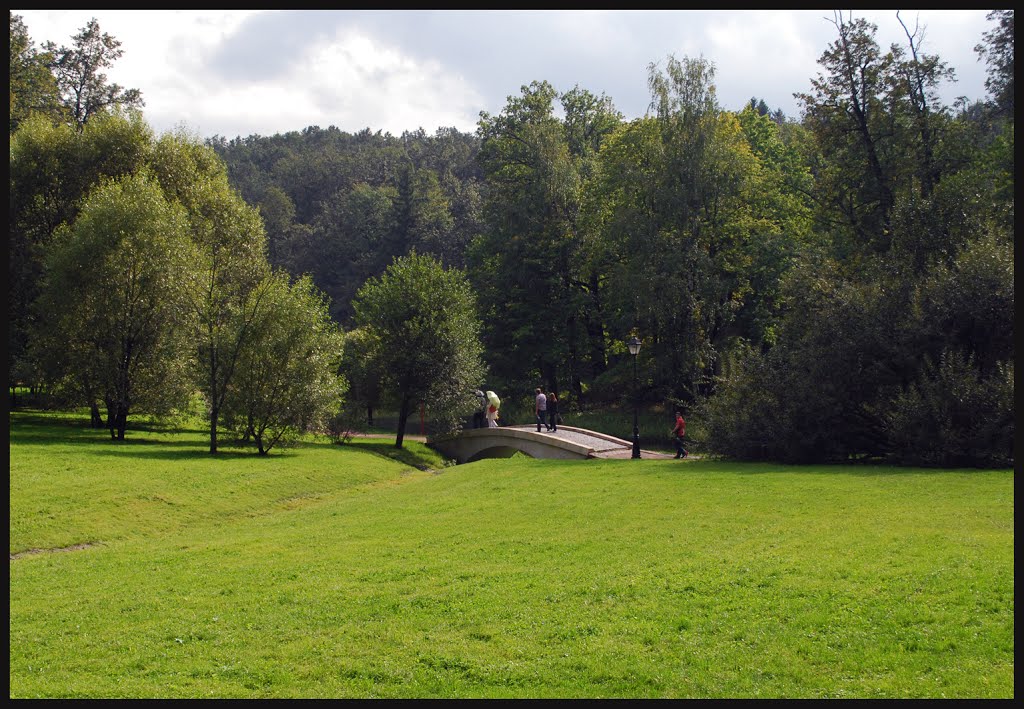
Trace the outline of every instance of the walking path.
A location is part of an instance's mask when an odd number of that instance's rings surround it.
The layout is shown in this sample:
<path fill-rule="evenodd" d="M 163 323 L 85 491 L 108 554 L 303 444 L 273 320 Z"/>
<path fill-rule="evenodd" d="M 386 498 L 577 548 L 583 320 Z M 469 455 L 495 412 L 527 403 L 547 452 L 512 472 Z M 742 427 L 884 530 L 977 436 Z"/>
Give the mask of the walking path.
<path fill-rule="evenodd" d="M 542 429 L 540 434 L 555 437 L 593 449 L 595 458 L 606 459 L 632 459 L 632 442 L 572 426 L 563 426 L 553 432 Z M 675 459 L 673 454 L 641 449 L 641 459 Z M 395 434 L 369 433 L 352 432 L 353 437 L 376 438 L 394 438 Z M 517 429 L 536 433 L 536 426 L 532 424 L 521 424 L 501 428 Z M 404 439 L 425 442 L 426 438 L 421 435 L 405 434 Z M 695 460 L 701 457 L 690 454 L 685 460 Z"/>
<path fill-rule="evenodd" d="M 540 434 L 560 438 L 593 449 L 595 458 L 632 458 L 632 442 L 576 427 L 564 426 L 554 431 L 548 431 L 542 428 Z M 651 451 L 641 450 L 641 459 L 673 459 L 673 455 Z M 516 425 L 508 428 L 537 432 L 535 425 Z"/>

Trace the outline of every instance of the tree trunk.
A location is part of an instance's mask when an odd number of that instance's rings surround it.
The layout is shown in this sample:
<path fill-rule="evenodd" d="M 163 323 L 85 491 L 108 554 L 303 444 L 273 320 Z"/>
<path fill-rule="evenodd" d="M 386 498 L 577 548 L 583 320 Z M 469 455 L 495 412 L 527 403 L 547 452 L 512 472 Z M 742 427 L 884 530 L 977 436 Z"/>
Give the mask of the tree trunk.
<path fill-rule="evenodd" d="M 398 428 L 395 446 L 398 448 L 402 448 L 403 444 L 405 429 L 410 410 L 410 402 L 408 396 L 403 396 L 400 408 L 399 415 Z"/>
<path fill-rule="evenodd" d="M 210 338 L 209 372 L 210 376 L 210 444 L 209 451 L 212 455 L 217 453 L 217 424 L 219 413 L 218 394 L 216 382 L 216 354 L 211 331 Z"/>
<path fill-rule="evenodd" d="M 220 412 L 216 406 L 211 406 L 210 421 L 210 446 L 209 451 L 212 455 L 217 453 L 217 420 Z"/>
<path fill-rule="evenodd" d="M 546 392 L 558 392 L 558 386 L 557 367 L 552 363 L 546 363 L 543 367 L 543 378 L 547 386 Z"/>
<path fill-rule="evenodd" d="M 590 376 L 592 380 L 606 371 L 606 355 L 604 343 L 604 331 L 602 319 L 602 305 L 600 297 L 600 283 L 598 277 L 595 275 L 591 277 L 588 291 L 590 295 L 590 306 L 586 315 L 585 324 L 590 351 L 589 356 L 591 367 Z M 582 386 L 578 395 L 582 396 Z"/>
<path fill-rule="evenodd" d="M 116 409 L 113 401 L 107 400 L 106 402 L 107 416 L 106 425 L 110 433 L 112 441 L 116 439 L 115 427 L 116 423 Z"/>
<path fill-rule="evenodd" d="M 107 418 L 106 425 L 110 433 L 112 440 L 124 441 L 128 411 L 128 406 L 122 402 L 110 401 L 106 401 L 107 413 Z"/>

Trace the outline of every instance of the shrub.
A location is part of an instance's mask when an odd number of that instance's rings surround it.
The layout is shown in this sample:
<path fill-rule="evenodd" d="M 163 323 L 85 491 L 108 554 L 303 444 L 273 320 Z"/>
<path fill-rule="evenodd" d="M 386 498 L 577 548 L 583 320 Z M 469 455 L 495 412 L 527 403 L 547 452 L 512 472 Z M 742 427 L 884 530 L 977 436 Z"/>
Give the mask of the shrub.
<path fill-rule="evenodd" d="M 1000 362 L 990 376 L 980 376 L 972 358 L 947 349 L 942 353 L 937 364 L 929 361 L 918 378 L 897 395 L 885 417 L 885 422 L 894 460 L 907 465 L 1002 467 L 1013 463 L 1014 415 L 1014 375 L 1012 362 Z"/>

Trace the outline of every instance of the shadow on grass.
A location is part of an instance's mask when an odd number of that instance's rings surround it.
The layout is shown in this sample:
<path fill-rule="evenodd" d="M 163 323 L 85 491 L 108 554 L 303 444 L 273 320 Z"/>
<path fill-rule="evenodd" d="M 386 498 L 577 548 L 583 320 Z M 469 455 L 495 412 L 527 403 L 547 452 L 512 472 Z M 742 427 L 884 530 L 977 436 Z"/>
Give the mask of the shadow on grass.
<path fill-rule="evenodd" d="M 254 447 L 236 445 L 234 441 L 221 439 L 218 452 L 214 455 L 209 453 L 208 429 L 179 428 L 172 423 L 144 421 L 130 426 L 123 441 L 112 440 L 107 429 L 92 429 L 88 418 L 65 413 L 38 411 L 20 411 L 10 417 L 10 438 L 21 445 L 73 445 L 85 456 L 118 456 L 177 461 L 200 460 L 278 459 L 293 456 L 295 447 L 275 447 L 265 456 L 258 455 Z M 399 449 L 386 440 L 362 440 L 352 440 L 346 447 L 356 450 L 363 450 L 421 470 L 430 470 L 439 466 L 436 461 L 408 448 Z M 192 438 L 144 438 L 147 433 L 186 434 Z"/>
<path fill-rule="evenodd" d="M 953 469 L 943 468 L 903 467 L 890 464 L 857 462 L 845 463 L 807 463 L 803 464 L 741 461 L 734 461 L 726 459 L 713 459 L 686 463 L 687 467 L 694 472 L 703 473 L 725 473 L 738 476 L 755 476 L 769 474 L 790 474 L 814 476 L 891 477 L 926 476 L 930 477 L 955 473 L 965 473 L 980 472 L 980 469 L 962 468 Z"/>
<path fill-rule="evenodd" d="M 276 451 L 272 451 L 270 455 L 264 456 L 257 455 L 255 451 L 248 451 L 241 449 L 219 449 L 216 454 L 211 454 L 208 449 L 201 448 L 193 444 L 187 444 L 145 441 L 131 442 L 126 441 L 119 443 L 117 447 L 93 448 L 83 448 L 82 453 L 86 455 L 101 456 L 119 456 L 155 460 L 173 460 L 177 461 L 192 460 L 229 460 L 250 459 L 256 460 L 277 458 L 281 457 L 273 455 Z M 148 449 L 144 447 L 150 444 L 159 444 L 160 448 Z M 177 446 L 177 450 L 167 450 L 166 446 Z"/>
<path fill-rule="evenodd" d="M 354 439 L 342 447 L 366 451 L 418 469 L 422 471 L 434 470 L 439 465 L 436 461 L 428 459 L 414 450 L 405 448 L 397 448 L 394 443 L 386 440 L 364 439 Z"/>
<path fill-rule="evenodd" d="M 58 439 L 70 434 L 96 436 L 104 436 L 109 440 L 109 430 L 105 427 L 93 428 L 87 416 L 75 416 L 59 413 L 50 413 L 40 410 L 35 410 L 30 412 L 22 411 L 12 412 L 9 418 L 9 430 L 12 435 L 16 434 L 20 438 L 40 440 Z M 126 431 L 126 436 L 130 437 L 139 433 L 177 433 L 203 435 L 208 433 L 208 428 L 194 428 L 183 426 L 180 422 L 132 421 Z"/>

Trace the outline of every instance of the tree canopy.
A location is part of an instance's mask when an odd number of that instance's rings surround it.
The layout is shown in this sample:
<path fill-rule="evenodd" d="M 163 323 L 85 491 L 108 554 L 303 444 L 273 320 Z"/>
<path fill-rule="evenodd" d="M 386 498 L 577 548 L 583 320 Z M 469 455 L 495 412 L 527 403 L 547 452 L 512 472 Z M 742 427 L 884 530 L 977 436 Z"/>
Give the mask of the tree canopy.
<path fill-rule="evenodd" d="M 189 395 L 187 371 L 189 317 L 186 295 L 191 285 L 195 252 L 188 238 L 187 218 L 181 206 L 167 201 L 152 175 L 145 171 L 103 183 L 90 193 L 75 223 L 59 231 L 49 255 L 46 287 L 39 304 L 51 376 L 58 380 L 72 379 L 88 405 L 102 399 L 106 406 L 111 436 L 123 441 L 129 412 L 162 412 L 184 404 Z"/>
<path fill-rule="evenodd" d="M 755 97 L 735 111 L 719 105 L 711 60 L 671 56 L 648 66 L 649 111 L 625 121 L 610 97 L 535 79 L 495 113 L 481 112 L 475 133 L 410 131 L 399 135 L 313 126 L 281 135 L 200 141 L 182 130 L 156 138 L 137 110 L 141 96 L 108 84 L 101 71 L 120 56 L 119 44 L 91 22 L 67 47 L 35 48 L 21 19 L 11 14 L 11 97 L 9 383 L 38 382 L 99 401 L 100 376 L 84 364 L 73 387 L 55 363 L 65 356 L 85 363 L 99 320 L 86 332 L 44 318 L 44 284 L 71 278 L 56 268 L 68 234 L 99 234 L 112 219 L 77 222 L 100 186 L 146 184 L 160 192 L 152 218 L 183 225 L 191 258 L 185 295 L 192 384 L 207 400 L 212 453 L 222 425 L 264 452 L 304 428 L 321 426 L 329 401 L 342 404 L 338 370 L 351 379 L 351 404 L 399 409 L 399 447 L 410 410 L 422 402 L 439 428 L 456 428 L 486 370 L 490 389 L 556 391 L 567 409 L 624 404 L 636 364 L 640 402 L 648 406 L 692 408 L 710 450 L 740 457 L 804 461 L 861 459 L 998 466 L 1012 459 L 1014 167 L 1012 11 L 999 10 L 975 49 L 988 68 L 988 100 L 944 106 L 938 89 L 956 77 L 939 55 L 925 51 L 924 29 L 895 14 L 904 39 L 881 48 L 875 25 L 844 11 L 833 14 L 834 36 L 799 99 L 802 116 L 791 119 Z M 320 392 L 300 415 L 278 377 L 288 371 Z M 113 277 L 99 247 L 80 257 L 96 271 L 84 283 L 100 284 Z M 143 235 L 157 228 L 125 206 L 123 219 Z M 623 343 L 633 334 L 643 339 L 643 355 L 633 361 Z M 286 324 L 292 320 L 323 336 L 313 342 Z M 319 365 L 298 367 L 302 346 Z M 279 367 L 267 367 L 261 352 L 274 352 Z"/>
<path fill-rule="evenodd" d="M 415 406 L 424 405 L 438 424 L 450 430 L 457 429 L 461 417 L 475 406 L 473 391 L 482 383 L 485 371 L 475 299 L 465 274 L 457 269 L 446 269 L 433 257 L 412 252 L 407 256 L 396 258 L 381 276 L 369 279 L 359 290 L 353 303 L 355 322 L 368 340 L 367 356 L 375 362 L 384 387 L 390 389 L 399 406 L 396 447 L 402 447 L 407 419 Z"/>

